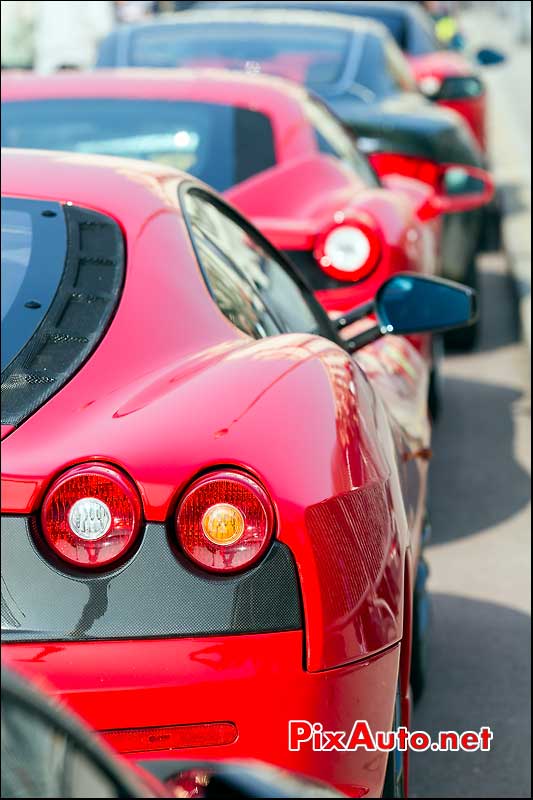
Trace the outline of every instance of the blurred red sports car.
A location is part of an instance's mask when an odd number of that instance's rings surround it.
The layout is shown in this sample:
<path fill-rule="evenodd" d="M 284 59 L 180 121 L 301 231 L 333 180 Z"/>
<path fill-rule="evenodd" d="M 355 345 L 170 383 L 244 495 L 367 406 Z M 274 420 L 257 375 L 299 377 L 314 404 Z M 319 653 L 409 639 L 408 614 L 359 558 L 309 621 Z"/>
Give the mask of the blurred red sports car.
<path fill-rule="evenodd" d="M 6 77 L 2 83 L 2 145 L 65 150 L 142 158 L 182 168 L 224 193 L 279 248 L 292 258 L 329 312 L 340 313 L 372 297 L 386 277 L 403 270 L 438 274 L 440 215 L 444 212 L 468 210 L 485 204 L 493 194 L 491 176 L 476 167 L 449 164 L 441 167 L 441 194 L 415 179 L 389 175 L 381 183 L 342 125 L 316 96 L 280 78 L 214 70 L 131 70 L 62 75 L 44 78 L 36 76 Z M 472 178 L 473 193 L 445 194 L 450 181 Z"/>
<path fill-rule="evenodd" d="M 41 676 L 120 752 L 138 760 L 176 752 L 199 759 L 254 757 L 326 781 L 357 796 L 403 791 L 407 754 L 330 751 L 316 754 L 309 743 L 297 750 L 287 748 L 290 719 L 318 721 L 328 730 L 350 729 L 356 719 L 366 719 L 374 732 L 409 722 L 409 680 L 419 689 L 423 678 L 424 564 L 421 555 L 424 533 L 429 428 L 426 408 L 427 364 L 405 338 L 382 334 L 440 330 L 472 321 L 474 293 L 450 283 L 403 272 L 384 283 L 373 306 L 354 310 L 353 319 L 374 311 L 376 324 L 343 344 L 337 329 L 291 266 L 249 223 L 208 188 L 174 169 L 124 159 L 10 150 L 2 154 L 2 660 L 28 675 Z"/>

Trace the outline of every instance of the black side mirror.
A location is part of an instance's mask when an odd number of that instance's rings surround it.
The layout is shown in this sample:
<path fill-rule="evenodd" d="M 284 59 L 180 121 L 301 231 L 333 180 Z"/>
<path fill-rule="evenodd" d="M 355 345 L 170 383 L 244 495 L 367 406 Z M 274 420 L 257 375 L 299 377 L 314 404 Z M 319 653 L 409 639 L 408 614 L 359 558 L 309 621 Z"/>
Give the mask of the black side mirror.
<path fill-rule="evenodd" d="M 506 61 L 506 55 L 502 52 L 498 50 L 490 48 L 482 48 L 477 52 L 475 57 L 478 64 L 485 66 L 500 64 Z"/>
<path fill-rule="evenodd" d="M 376 315 L 381 330 L 387 333 L 406 334 L 425 332 L 439 332 L 467 326 L 473 323 L 477 317 L 476 292 L 463 285 L 442 279 L 429 278 L 415 274 L 404 274 L 394 276 L 383 284 L 377 294 L 375 304 Z"/>
<path fill-rule="evenodd" d="M 470 288 L 454 282 L 439 278 L 423 276 L 415 273 L 402 273 L 389 278 L 379 289 L 374 301 L 356 308 L 336 321 L 336 328 L 339 330 L 371 314 L 375 315 L 377 324 L 369 328 L 346 343 L 347 348 L 351 353 L 385 335 L 404 335 L 418 333 L 435 333 L 468 326 L 474 323 L 478 316 L 476 292 Z"/>

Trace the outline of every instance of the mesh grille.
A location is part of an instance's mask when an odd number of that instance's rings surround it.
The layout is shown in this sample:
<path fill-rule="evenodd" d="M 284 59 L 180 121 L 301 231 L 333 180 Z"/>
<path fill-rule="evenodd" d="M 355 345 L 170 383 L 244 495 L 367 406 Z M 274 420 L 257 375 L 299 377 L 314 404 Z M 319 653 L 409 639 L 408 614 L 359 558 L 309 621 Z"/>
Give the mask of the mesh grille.
<path fill-rule="evenodd" d="M 117 305 L 124 276 L 124 245 L 119 227 L 113 220 L 101 214 L 71 206 L 64 206 L 68 238 L 67 257 L 63 274 L 57 293 L 45 318 L 25 347 L 2 373 L 2 424 L 18 425 L 62 387 L 89 356 L 102 336 Z"/>
<path fill-rule="evenodd" d="M 388 514 L 387 486 L 381 482 L 353 491 L 316 505 L 307 510 L 306 520 L 312 548 L 321 567 L 322 582 L 320 586 L 321 600 L 327 620 L 338 620 L 355 611 L 365 596 L 379 584 L 379 577 L 385 566 L 387 550 L 391 547 L 392 537 Z M 344 568 L 339 572 L 338 563 L 344 564 Z"/>

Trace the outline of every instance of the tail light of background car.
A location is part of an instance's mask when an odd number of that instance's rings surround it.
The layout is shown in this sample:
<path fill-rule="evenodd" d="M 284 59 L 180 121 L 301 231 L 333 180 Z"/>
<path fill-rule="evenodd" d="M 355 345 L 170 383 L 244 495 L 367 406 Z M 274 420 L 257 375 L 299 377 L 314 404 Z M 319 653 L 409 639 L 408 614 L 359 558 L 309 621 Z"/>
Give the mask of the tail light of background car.
<path fill-rule="evenodd" d="M 419 180 L 436 189 L 439 188 L 442 176 L 442 167 L 437 163 L 421 158 L 391 153 L 371 153 L 368 157 L 374 169 L 380 177 L 384 177 L 388 175 L 400 175 Z"/>
<path fill-rule="evenodd" d="M 210 473 L 197 480 L 190 486 L 181 500 L 176 512 L 176 528 L 179 544 L 188 557 L 199 566 L 210 571 L 228 573 L 252 565 L 265 553 L 273 535 L 274 515 L 272 505 L 267 493 L 259 483 L 247 475 L 234 471 Z"/>
<path fill-rule="evenodd" d="M 418 80 L 418 85 L 423 94 L 433 100 L 440 101 L 445 101 L 470 100 L 481 97 L 484 93 L 485 87 L 483 83 L 478 77 L 473 75 L 467 76 L 449 76 L 442 78 L 430 75 L 426 75 Z"/>
<path fill-rule="evenodd" d="M 323 271 L 327 274 L 339 280 L 350 282 L 358 281 L 367 276 L 374 270 L 378 263 L 381 253 L 381 237 L 371 222 L 361 219 L 352 219 L 339 215 L 334 225 L 328 228 L 317 238 L 313 253 L 316 260 Z"/>
<path fill-rule="evenodd" d="M 118 470 L 105 464 L 86 464 L 74 467 L 63 474 L 54 482 L 44 500 L 41 513 L 41 521 L 44 538 L 55 554 L 68 563 L 85 568 L 98 568 L 113 562 L 122 557 L 131 546 L 139 533 L 141 518 L 141 503 L 136 490 L 131 481 Z"/>

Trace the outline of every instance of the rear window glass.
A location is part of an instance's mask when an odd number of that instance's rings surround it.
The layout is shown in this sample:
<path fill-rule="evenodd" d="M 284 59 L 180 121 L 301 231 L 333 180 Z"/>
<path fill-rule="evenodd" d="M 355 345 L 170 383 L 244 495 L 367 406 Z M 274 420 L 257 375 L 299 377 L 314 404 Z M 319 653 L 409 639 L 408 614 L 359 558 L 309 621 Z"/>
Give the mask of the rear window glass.
<path fill-rule="evenodd" d="M 1 198 L 1 366 L 2 372 L 29 340 L 44 318 L 57 290 L 63 271 L 66 252 L 66 229 L 62 209 L 58 204 L 7 198 Z"/>
<path fill-rule="evenodd" d="M 132 35 L 128 63 L 133 66 L 158 67 L 215 67 L 273 74 L 315 87 L 338 82 L 343 76 L 352 38 L 351 32 L 329 28 L 317 28 L 289 25 L 269 25 L 266 36 L 265 26 L 251 23 L 170 26 L 144 27 Z"/>
<path fill-rule="evenodd" d="M 2 103 L 2 146 L 62 150 L 146 159 L 184 170 L 221 191 L 275 165 L 274 139 L 270 120 L 263 113 L 227 105 L 174 101 L 89 98 L 24 101 Z"/>
<path fill-rule="evenodd" d="M 124 244 L 119 225 L 106 215 L 67 203 L 2 197 L 1 327 L 2 393 L 1 424 L 18 425 L 58 391 L 75 373 L 91 354 L 104 334 L 119 301 L 125 273 Z"/>

